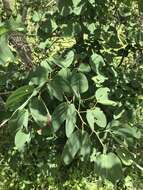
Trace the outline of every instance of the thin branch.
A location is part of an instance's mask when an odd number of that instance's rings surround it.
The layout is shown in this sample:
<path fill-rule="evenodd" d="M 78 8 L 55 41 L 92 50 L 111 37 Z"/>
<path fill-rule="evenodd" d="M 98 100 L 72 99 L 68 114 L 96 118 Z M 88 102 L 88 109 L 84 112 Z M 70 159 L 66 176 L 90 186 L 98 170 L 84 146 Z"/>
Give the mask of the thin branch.
<path fill-rule="evenodd" d="M 101 140 L 97 132 L 94 130 L 94 133 L 98 139 L 103 148 L 104 151 L 105 146 Z"/>
<path fill-rule="evenodd" d="M 8 95 L 12 93 L 12 91 L 8 91 L 6 92 L 0 92 L 0 96 L 3 95 Z"/>
<path fill-rule="evenodd" d="M 55 0 L 51 0 L 46 6 L 47 7 L 51 6 L 53 2 L 54 4 L 55 2 Z"/>

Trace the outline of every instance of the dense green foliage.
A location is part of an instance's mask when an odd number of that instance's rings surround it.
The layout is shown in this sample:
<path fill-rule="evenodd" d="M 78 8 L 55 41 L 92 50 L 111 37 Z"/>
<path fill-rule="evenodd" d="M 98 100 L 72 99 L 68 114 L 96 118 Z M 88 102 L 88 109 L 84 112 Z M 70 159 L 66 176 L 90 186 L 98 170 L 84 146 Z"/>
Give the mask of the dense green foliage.
<path fill-rule="evenodd" d="M 76 187 L 76 181 L 68 184 L 63 182 L 65 189 L 97 189 L 94 185 L 88 184 L 87 175 L 91 174 L 91 179 L 99 177 L 101 183 L 106 180 L 111 182 L 109 189 L 119 184 L 123 189 L 133 185 L 132 180 L 137 173 L 142 178 L 142 168 L 140 159 L 142 144 L 143 88 L 143 24 L 142 20 L 143 16 L 143 9 L 141 0 L 136 1 L 126 0 L 85 0 L 39 1 L 36 3 L 31 0 L 26 5 L 28 10 L 27 21 L 23 21 L 22 12 L 22 2 L 17 0 L 16 5 L 9 18 L 4 8 L 1 12 L 0 36 L 0 126 L 4 133 L 2 149 L 2 161 L 7 166 L 2 172 L 4 179 L 7 172 L 11 172 L 16 181 L 7 179 L 4 188 L 19 189 L 43 189 L 51 185 L 51 189 L 56 188 L 56 184 L 58 184 L 62 177 L 58 177 L 56 173 L 60 171 L 64 176 L 73 174 L 79 178 L 79 174 L 76 173 L 76 168 L 81 168 L 81 187 Z M 133 174 L 129 173 L 135 169 L 138 171 Z M 52 181 L 54 174 L 57 181 Z M 3 148 L 7 145 L 6 152 Z M 89 169 L 86 169 L 86 165 L 89 165 Z"/>

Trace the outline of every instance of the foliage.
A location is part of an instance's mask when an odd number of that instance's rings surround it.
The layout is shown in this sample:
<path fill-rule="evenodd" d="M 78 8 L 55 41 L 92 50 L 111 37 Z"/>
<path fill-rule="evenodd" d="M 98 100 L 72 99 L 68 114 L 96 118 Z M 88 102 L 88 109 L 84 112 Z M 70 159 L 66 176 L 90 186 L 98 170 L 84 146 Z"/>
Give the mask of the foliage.
<path fill-rule="evenodd" d="M 86 163 L 91 162 L 95 167 L 95 172 L 103 179 L 107 179 L 116 185 L 123 178 L 125 167 L 129 166 L 142 168 L 137 161 L 138 159 L 136 150 L 142 137 L 142 131 L 141 127 L 142 123 L 136 122 L 136 118 L 135 113 L 142 103 L 143 83 L 143 67 L 142 62 L 143 58 L 142 51 L 143 46 L 142 19 L 142 4 L 138 1 L 111 1 L 105 0 L 101 1 L 87 0 L 63 0 L 57 2 L 52 10 L 47 8 L 44 12 L 30 1 L 29 5 L 31 9 L 29 21 L 31 23 L 26 27 L 22 22 L 17 12 L 17 17 L 11 17 L 1 23 L 0 28 L 0 61 L 2 69 L 0 73 L 1 81 L 0 90 L 9 94 L 1 93 L 2 99 L 3 113 L 0 117 L 2 128 L 7 123 L 17 150 L 25 154 L 24 151 L 30 154 L 29 147 L 35 147 L 32 143 L 35 139 L 40 138 L 45 142 L 49 141 L 54 144 L 56 139 L 61 157 L 60 164 L 70 165 L 78 159 Z M 34 63 L 32 69 L 23 68 L 19 66 L 20 60 L 17 53 L 14 57 L 14 52 L 13 48 L 8 46 L 7 38 L 11 32 L 16 31 L 25 34 L 29 27 L 30 31 L 35 37 L 27 37 L 33 49 L 34 58 Z M 50 56 L 51 49 L 57 39 L 69 37 L 75 42 L 69 47 L 63 48 L 54 55 Z M 48 154 L 52 156 L 53 147 Z M 40 146 L 44 146 L 40 140 Z"/>

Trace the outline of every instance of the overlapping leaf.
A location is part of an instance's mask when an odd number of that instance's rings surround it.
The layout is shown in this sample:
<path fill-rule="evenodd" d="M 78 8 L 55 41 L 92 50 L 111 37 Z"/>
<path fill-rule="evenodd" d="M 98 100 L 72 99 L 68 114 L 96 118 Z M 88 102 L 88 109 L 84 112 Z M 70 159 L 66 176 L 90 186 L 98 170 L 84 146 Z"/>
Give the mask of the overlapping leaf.
<path fill-rule="evenodd" d="M 110 89 L 106 87 L 104 88 L 100 88 L 96 91 L 95 95 L 98 103 L 105 105 L 117 106 L 116 105 L 118 104 L 116 102 L 111 100 L 108 98 L 108 93 L 109 95 Z"/>
<path fill-rule="evenodd" d="M 65 124 L 66 130 L 66 136 L 69 137 L 70 137 L 70 136 L 73 132 L 75 128 L 76 124 L 76 113 L 77 115 L 76 109 L 74 105 L 75 104 L 70 104 L 68 107 L 66 121 L 66 126 Z"/>
<path fill-rule="evenodd" d="M 96 165 L 96 170 L 97 174 L 101 176 L 106 179 L 110 180 L 112 183 L 116 183 L 118 181 L 122 178 L 122 167 L 120 159 L 113 153 L 110 153 L 106 154 L 100 154 L 99 157 L 98 155 L 95 163 Z"/>
<path fill-rule="evenodd" d="M 32 86 L 26 85 L 24 86 L 23 86 L 14 91 L 8 98 L 6 102 L 6 108 L 11 110 L 15 110 L 16 109 L 23 103 L 24 103 L 33 92 L 34 91 L 34 87 Z"/>
<path fill-rule="evenodd" d="M 107 123 L 107 120 L 105 115 L 103 111 L 98 107 L 94 108 L 96 109 L 91 110 L 87 110 L 87 112 L 86 117 L 89 125 L 92 131 L 94 131 L 94 124 L 96 123 L 98 126 L 103 128 L 106 127 Z"/>
<path fill-rule="evenodd" d="M 48 116 L 49 114 L 45 105 L 42 100 L 37 98 L 38 97 L 34 97 L 31 101 L 29 107 L 31 114 L 35 122 L 41 127 L 43 127 L 47 125 L 48 120 Z"/>
<path fill-rule="evenodd" d="M 68 104 L 64 102 L 65 103 L 62 103 L 56 107 L 52 115 L 52 127 L 54 132 L 55 132 L 59 129 L 62 124 L 66 119 L 67 116 Z"/>

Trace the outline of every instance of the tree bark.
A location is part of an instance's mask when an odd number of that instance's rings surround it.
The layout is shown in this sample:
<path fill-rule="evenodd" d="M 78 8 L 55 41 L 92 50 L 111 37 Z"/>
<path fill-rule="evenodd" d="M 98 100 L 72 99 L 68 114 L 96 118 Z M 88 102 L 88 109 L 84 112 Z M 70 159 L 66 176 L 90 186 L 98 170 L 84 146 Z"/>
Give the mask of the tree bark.
<path fill-rule="evenodd" d="M 15 0 L 2 0 L 3 6 L 4 9 L 7 17 L 9 18 L 12 14 L 15 3 Z"/>
<path fill-rule="evenodd" d="M 10 32 L 9 33 L 8 39 L 10 43 L 13 47 L 14 47 L 20 58 L 22 62 L 26 67 L 31 68 L 33 64 L 32 63 L 32 52 L 30 47 L 28 43 L 27 42 L 25 34 L 21 32 L 17 31 L 12 31 Z M 2 0 L 4 9 L 6 14 L 7 18 L 10 18 L 12 15 L 13 10 L 12 7 L 15 3 L 15 0 Z M 25 22 L 27 14 L 27 10 L 25 9 L 24 8 L 24 13 L 22 15 L 22 21 Z M 26 0 L 24 2 L 26 3 L 30 0 Z"/>

